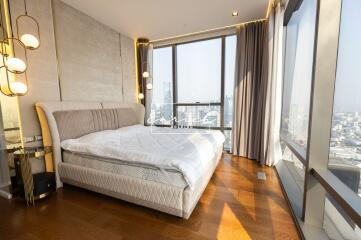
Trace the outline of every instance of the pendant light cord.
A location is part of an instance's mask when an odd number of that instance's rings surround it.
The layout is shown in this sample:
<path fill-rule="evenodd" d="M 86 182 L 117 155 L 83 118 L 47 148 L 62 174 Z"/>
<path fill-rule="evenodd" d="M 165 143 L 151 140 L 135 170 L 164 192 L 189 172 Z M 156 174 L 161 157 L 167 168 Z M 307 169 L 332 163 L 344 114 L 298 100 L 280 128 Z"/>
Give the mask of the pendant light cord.
<path fill-rule="evenodd" d="M 25 15 L 28 15 L 27 10 L 26 0 L 23 1 L 24 3 Z"/>
<path fill-rule="evenodd" d="M 5 26 L 3 23 L 3 16 L 4 15 L 0 14 L 0 24 L 2 29 L 3 35 L 4 40 L 3 38 L 1 41 L 1 42 L 5 41 Z M 2 6 L 0 3 L 0 13 L 2 12 Z M 3 50 L 2 46 L 1 48 L 1 52 Z"/>

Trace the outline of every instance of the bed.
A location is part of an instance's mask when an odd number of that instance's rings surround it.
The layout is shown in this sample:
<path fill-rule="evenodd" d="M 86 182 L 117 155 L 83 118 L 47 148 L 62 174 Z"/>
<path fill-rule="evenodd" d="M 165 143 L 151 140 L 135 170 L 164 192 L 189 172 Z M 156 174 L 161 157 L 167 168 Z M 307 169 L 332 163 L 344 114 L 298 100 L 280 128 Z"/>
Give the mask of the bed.
<path fill-rule="evenodd" d="M 144 126 L 144 108 L 141 104 L 135 103 L 128 104 L 113 102 L 88 103 L 84 102 L 45 102 L 35 104 L 42 131 L 44 145 L 51 145 L 53 149 L 53 158 L 47 161 L 54 163 L 53 168 L 56 173 L 58 189 L 64 183 L 70 184 L 164 212 L 187 219 L 189 218 L 220 160 L 222 153 L 224 138 L 223 134 L 218 131 L 214 131 L 190 129 L 175 129 Z"/>

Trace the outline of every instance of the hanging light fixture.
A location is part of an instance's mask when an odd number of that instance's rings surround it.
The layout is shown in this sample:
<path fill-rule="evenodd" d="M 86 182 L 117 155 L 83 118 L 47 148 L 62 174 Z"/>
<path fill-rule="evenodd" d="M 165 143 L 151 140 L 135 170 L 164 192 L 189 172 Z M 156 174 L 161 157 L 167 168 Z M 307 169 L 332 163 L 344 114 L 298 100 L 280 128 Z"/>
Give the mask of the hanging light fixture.
<path fill-rule="evenodd" d="M 153 87 L 152 83 L 147 83 L 146 87 L 148 90 L 152 90 L 153 88 Z"/>
<path fill-rule="evenodd" d="M 153 88 L 152 79 L 152 73 L 150 64 L 150 60 L 152 58 L 151 53 L 152 53 L 151 49 L 152 47 L 148 39 L 144 38 L 141 38 L 137 39 L 137 54 L 138 76 L 138 90 L 139 88 L 138 98 L 142 104 L 147 105 L 146 101 L 151 101 L 151 99 L 152 93 L 150 92 Z"/>
<path fill-rule="evenodd" d="M 142 74 L 143 78 L 149 78 L 150 75 L 148 71 L 144 71 L 146 72 L 142 72 L 144 73 Z"/>
<path fill-rule="evenodd" d="M 143 63 L 142 69 L 144 70 L 142 74 L 142 76 L 144 80 L 146 83 L 146 89 L 148 90 L 152 90 L 153 88 L 152 80 L 152 76 L 151 76 L 149 71 L 150 67 L 148 61 L 147 61 Z M 148 58 L 150 57 L 149 55 Z"/>
<path fill-rule="evenodd" d="M 6 72 L 2 75 L 5 76 L 0 84 L 0 90 L 4 95 L 13 97 L 14 96 L 24 96 L 28 91 L 27 74 L 26 72 L 28 63 L 27 54 L 27 50 L 33 50 L 39 48 L 40 44 L 40 36 L 39 25 L 35 18 L 28 15 L 27 11 L 26 0 L 24 0 L 24 4 L 25 14 L 18 16 L 16 20 L 17 32 L 17 37 L 14 37 L 14 32 L 11 25 L 6 18 L 7 15 L 11 15 L 4 12 L 9 10 L 2 4 L 0 4 L 0 25 L 3 35 L 3 39 L 0 39 L 0 59 L 2 59 L 0 70 L 4 70 Z M 28 23 L 24 26 L 27 31 L 22 31 L 21 23 Z M 31 26 L 33 26 L 35 34 L 30 32 Z M 6 19 L 2 19 L 4 15 Z M 11 37 L 7 36 L 11 35 Z"/>
<path fill-rule="evenodd" d="M 32 50 L 34 50 L 40 47 L 40 30 L 38 21 L 33 17 L 29 15 L 28 14 L 26 0 L 24 0 L 24 14 L 17 17 L 16 21 L 17 31 L 17 38 L 21 40 L 27 49 Z M 26 28 L 23 29 L 22 24 L 24 24 Z M 23 30 L 26 29 L 27 31 Z M 32 29 L 33 31 L 30 30 Z"/>
<path fill-rule="evenodd" d="M 139 93 L 138 96 L 138 97 L 140 100 L 144 99 L 144 94 L 143 93 Z"/>
<path fill-rule="evenodd" d="M 19 39 L 12 37 L 10 38 L 5 39 L 5 41 L 1 42 L 1 50 L 3 62 L 4 66 L 9 72 L 17 74 L 23 73 L 26 71 L 27 67 L 27 58 L 26 47 Z M 9 50 L 10 47 L 13 51 Z M 17 50 L 15 53 L 15 49 Z"/>
<path fill-rule="evenodd" d="M 3 65 L 0 68 L 5 70 L 5 74 L 4 74 L 6 78 L 5 83 L 0 85 L 0 90 L 4 95 L 9 96 L 22 96 L 26 94 L 28 89 L 27 84 L 27 77 L 26 73 L 27 65 L 27 58 L 26 47 L 18 38 L 10 37 L 1 42 L 1 56 Z M 14 80 L 10 80 L 11 78 L 10 73 L 16 74 L 16 77 L 13 77 Z M 19 81 L 21 79 L 24 81 Z"/>
<path fill-rule="evenodd" d="M 28 91 L 27 87 L 24 83 L 20 82 L 11 82 L 10 85 L 10 90 L 15 94 L 20 95 L 18 94 L 22 95 L 26 94 L 27 90 Z"/>

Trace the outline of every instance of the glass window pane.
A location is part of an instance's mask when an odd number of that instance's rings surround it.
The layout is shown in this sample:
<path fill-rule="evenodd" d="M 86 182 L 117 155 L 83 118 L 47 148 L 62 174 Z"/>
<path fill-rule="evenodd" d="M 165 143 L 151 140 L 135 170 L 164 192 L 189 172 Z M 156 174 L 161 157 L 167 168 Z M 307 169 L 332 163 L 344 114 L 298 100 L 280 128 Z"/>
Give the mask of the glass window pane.
<path fill-rule="evenodd" d="M 361 230 L 352 220 L 342 208 L 337 203 L 331 196 L 327 194 L 326 197 L 325 202 L 324 221 L 323 226 L 328 236 L 332 239 L 344 239 L 361 240 Z"/>
<path fill-rule="evenodd" d="M 236 48 L 237 38 L 235 35 L 233 36 L 226 37 L 225 56 L 225 95 L 224 93 L 225 98 L 224 103 L 224 127 L 232 127 L 233 109 L 233 97 L 234 91 L 235 69 Z"/>
<path fill-rule="evenodd" d="M 231 143 L 232 131 L 230 130 L 224 130 L 225 139 L 224 146 L 224 150 L 225 150 L 229 151 L 231 148 Z"/>
<path fill-rule="evenodd" d="M 332 129 L 330 142 L 329 163 L 329 169 L 343 182 L 353 191 L 361 197 L 361 191 L 360 176 L 361 170 L 361 96 L 360 92 L 361 86 L 361 59 L 354 56 L 361 56 L 361 31 L 355 31 L 355 28 L 359 28 L 358 20 L 361 12 L 361 1 L 357 0 L 344 0 L 342 3 L 342 8 L 340 32 L 336 78 Z"/>
<path fill-rule="evenodd" d="M 285 162 L 290 170 L 291 171 L 296 183 L 297 183 L 297 187 L 299 190 L 302 196 L 303 196 L 304 186 L 304 178 L 305 168 L 303 164 L 289 148 L 283 143 L 282 144 L 282 158 Z"/>
<path fill-rule="evenodd" d="M 305 168 L 303 164 L 292 151 L 284 142 L 281 142 L 282 156 L 282 163 L 280 163 L 283 167 L 279 174 L 288 197 L 293 210 L 298 218 L 302 218 L 303 202 L 304 187 L 305 177 Z"/>
<path fill-rule="evenodd" d="M 216 102 L 220 102 L 221 91 L 221 38 L 217 39 L 178 45 L 177 48 L 177 72 L 178 102 L 183 103 L 192 103 L 199 102 L 203 103 Z"/>
<path fill-rule="evenodd" d="M 191 126 L 204 127 L 220 127 L 220 106 L 178 106 L 177 109 L 177 116 L 178 126 L 193 127 Z"/>
<path fill-rule="evenodd" d="M 172 47 L 166 47 L 164 48 L 160 48 L 154 49 L 153 54 L 153 81 L 152 112 L 151 114 L 154 119 L 154 124 L 170 124 L 172 117 L 173 96 L 172 93 Z"/>
<path fill-rule="evenodd" d="M 310 98 L 312 75 L 315 29 L 316 11 L 316 7 L 317 1 L 311 0 L 304 0 L 298 11 L 293 14 L 286 28 L 285 53 L 284 85 L 281 132 L 305 149 L 307 148 L 308 127 L 309 119 Z"/>

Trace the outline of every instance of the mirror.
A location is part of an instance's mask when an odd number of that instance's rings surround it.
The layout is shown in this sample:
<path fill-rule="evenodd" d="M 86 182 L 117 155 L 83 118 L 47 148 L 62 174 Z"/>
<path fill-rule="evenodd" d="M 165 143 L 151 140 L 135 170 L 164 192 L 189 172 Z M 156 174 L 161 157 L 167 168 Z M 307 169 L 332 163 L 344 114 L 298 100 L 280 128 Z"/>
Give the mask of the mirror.
<path fill-rule="evenodd" d="M 9 167 L 10 169 L 10 176 L 14 174 L 14 170 L 13 161 L 9 161 L 10 156 L 7 152 L 7 150 L 15 148 L 22 146 L 21 139 L 20 124 L 20 120 L 18 110 L 18 101 L 17 97 L 8 97 L 0 93 L 0 193 L 4 193 L 3 188 L 9 185 L 10 178 L 9 177 Z M 3 28 L 0 28 L 0 41 L 3 40 L 7 33 L 8 25 L 10 21 L 8 21 L 9 14 L 4 11 L 4 9 L 8 12 L 8 0 L 0 0 L 0 8 L 1 12 L 0 15 L 4 24 L 5 30 L 3 31 Z M 6 72 L 3 67 L 0 71 L 0 84 L 2 85 L 6 80 Z M 0 61 L 2 61 L 1 57 Z"/>

